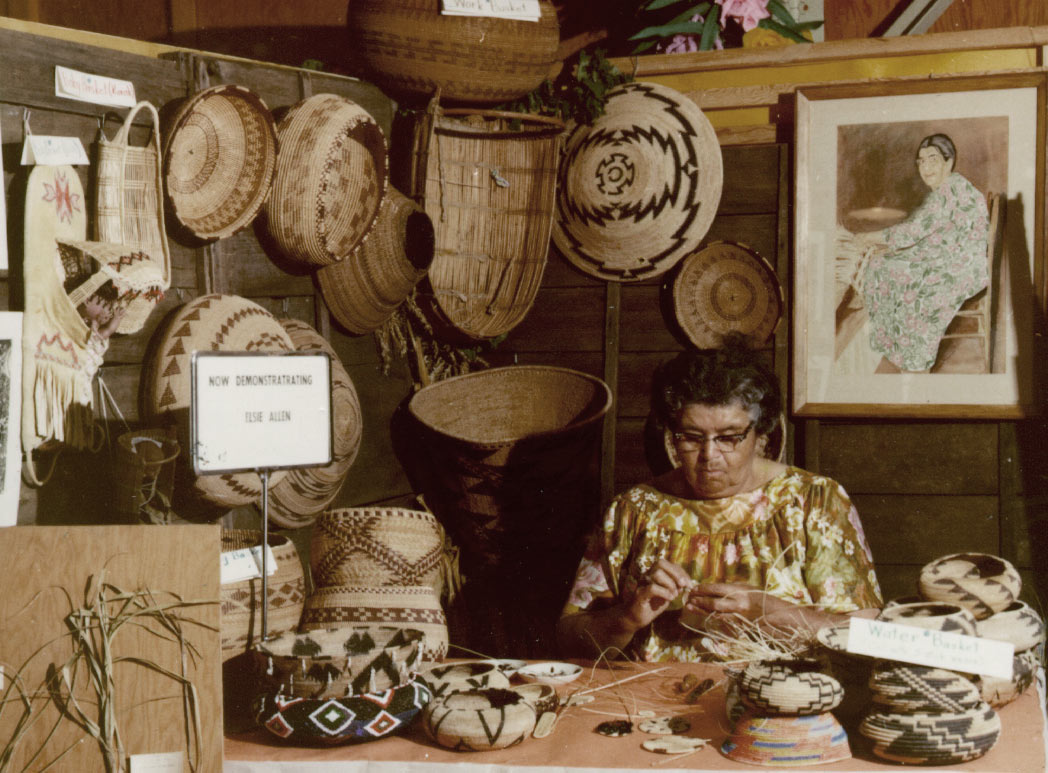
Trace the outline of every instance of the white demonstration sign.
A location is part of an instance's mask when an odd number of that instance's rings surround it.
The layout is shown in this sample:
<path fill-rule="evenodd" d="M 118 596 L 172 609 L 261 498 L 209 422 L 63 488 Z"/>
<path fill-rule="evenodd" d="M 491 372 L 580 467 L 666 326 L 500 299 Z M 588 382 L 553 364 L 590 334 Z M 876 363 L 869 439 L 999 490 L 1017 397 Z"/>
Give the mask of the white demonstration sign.
<path fill-rule="evenodd" d="M 191 441 L 193 465 L 197 475 L 253 470 L 257 471 L 325 465 L 332 461 L 331 362 L 326 353 L 249 354 L 236 352 L 194 352 L 191 362 Z"/>
<path fill-rule="evenodd" d="M 936 631 L 917 627 L 855 617 L 850 617 L 847 652 L 970 673 L 992 676 L 1011 680 L 1014 652 L 1012 643 L 961 634 Z"/>

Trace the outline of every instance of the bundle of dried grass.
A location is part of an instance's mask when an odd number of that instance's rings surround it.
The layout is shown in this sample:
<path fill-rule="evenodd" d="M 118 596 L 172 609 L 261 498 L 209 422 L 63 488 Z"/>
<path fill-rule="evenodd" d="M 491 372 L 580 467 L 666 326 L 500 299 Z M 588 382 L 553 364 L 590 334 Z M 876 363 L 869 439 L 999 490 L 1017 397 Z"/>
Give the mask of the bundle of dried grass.
<path fill-rule="evenodd" d="M 187 601 L 172 593 L 158 593 L 148 589 L 127 592 L 100 577 L 86 580 L 83 601 L 78 605 L 64 588 L 71 610 L 64 620 L 73 652 L 63 663 L 47 663 L 44 680 L 36 689 L 28 690 L 23 682 L 37 655 L 49 650 L 54 641 L 44 644 L 11 675 L 0 702 L 0 712 L 12 701 L 21 704 L 22 713 L 11 736 L 0 749 L 0 770 L 5 770 L 30 726 L 42 718 L 44 709 L 52 703 L 59 713 L 42 746 L 29 757 L 25 770 L 34 765 L 46 754 L 53 754 L 50 742 L 64 718 L 83 729 L 85 736 L 34 770 L 50 770 L 77 745 L 90 737 L 98 744 L 106 773 L 123 773 L 127 758 L 118 721 L 115 668 L 119 665 L 138 666 L 171 679 L 179 688 L 183 711 L 187 757 L 191 772 L 199 769 L 201 758 L 201 729 L 196 689 L 188 675 L 202 655 L 185 634 L 188 625 L 215 629 L 185 614 L 186 610 L 218 601 Z M 137 628 L 178 647 L 178 670 L 173 670 L 141 655 L 120 655 L 114 641 L 118 632 L 126 628 Z"/>

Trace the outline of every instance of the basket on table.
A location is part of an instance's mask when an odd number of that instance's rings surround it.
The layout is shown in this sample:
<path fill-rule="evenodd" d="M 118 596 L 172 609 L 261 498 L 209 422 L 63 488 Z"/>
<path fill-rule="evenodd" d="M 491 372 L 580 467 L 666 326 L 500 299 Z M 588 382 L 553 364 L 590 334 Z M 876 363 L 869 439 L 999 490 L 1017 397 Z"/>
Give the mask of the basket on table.
<path fill-rule="evenodd" d="M 174 484 L 175 461 L 181 450 L 177 440 L 164 430 L 154 429 L 143 429 L 124 433 L 118 437 L 115 452 L 115 499 L 117 512 L 123 521 L 138 523 L 143 519 L 146 507 L 152 507 L 162 511 L 169 508 Z"/>
<path fill-rule="evenodd" d="M 610 388 L 596 377 L 565 368 L 517 365 L 477 372 L 437 382 L 418 391 L 410 400 L 407 411 L 420 424 L 426 458 L 419 471 L 426 500 L 460 549 L 464 577 L 463 597 L 474 623 L 472 647 L 493 655 L 547 654 L 554 623 L 581 555 L 582 541 L 599 516 L 599 479 L 597 456 L 602 420 L 612 403 Z"/>
<path fill-rule="evenodd" d="M 553 223 L 556 176 L 564 124 L 557 119 L 530 114 L 462 109 L 442 109 L 434 103 L 414 124 L 410 165 L 410 195 L 421 203 L 435 226 L 436 249 L 426 280 L 420 284 L 421 299 L 448 331 L 470 340 L 490 339 L 505 333 L 522 321 L 533 305 L 545 267 Z"/>
<path fill-rule="evenodd" d="M 286 536 L 270 533 L 268 539 L 277 570 L 267 578 L 266 588 L 267 636 L 275 636 L 297 630 L 305 601 L 305 573 L 295 545 Z M 249 650 L 259 643 L 261 636 L 262 580 L 258 577 L 225 584 L 221 587 L 220 625 L 222 656 L 224 661 Z M 230 529 L 221 531 L 221 553 L 258 547 L 262 544 L 262 532 L 253 530 Z"/>

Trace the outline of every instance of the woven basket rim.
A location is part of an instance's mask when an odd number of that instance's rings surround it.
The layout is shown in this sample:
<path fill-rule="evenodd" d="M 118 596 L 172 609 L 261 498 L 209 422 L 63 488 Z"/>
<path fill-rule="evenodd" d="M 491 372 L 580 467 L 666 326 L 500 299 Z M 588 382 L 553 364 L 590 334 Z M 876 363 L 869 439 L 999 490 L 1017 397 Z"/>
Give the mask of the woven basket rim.
<path fill-rule="evenodd" d="M 524 437 L 531 439 L 556 436 L 569 431 L 576 431 L 602 420 L 613 405 L 613 395 L 611 389 L 602 379 L 580 371 L 558 366 L 532 365 L 512 365 L 473 372 L 449 378 L 433 383 L 416 392 L 408 402 L 408 410 L 413 417 L 427 427 L 428 430 L 446 439 L 459 443 L 467 443 L 473 447 L 494 449 L 509 446 L 520 442 L 522 438 L 518 436 L 497 437 L 483 442 L 476 441 L 446 432 L 434 426 L 418 413 L 418 397 L 426 393 L 432 394 L 437 389 L 456 382 L 460 383 L 468 379 L 477 380 L 482 377 L 498 377 L 511 372 L 546 372 L 575 377 L 594 386 L 599 394 L 604 394 L 604 400 L 590 414 L 565 426 L 554 429 L 529 433 Z"/>
<path fill-rule="evenodd" d="M 707 317 L 685 293 L 685 278 L 690 276 L 701 257 L 714 250 L 734 247 L 734 256 L 751 262 L 753 269 L 769 281 L 763 286 L 770 286 L 774 292 L 768 299 L 769 304 L 774 304 L 774 322 L 769 325 L 766 334 L 762 337 L 749 336 L 752 346 L 757 347 L 764 345 L 777 328 L 781 320 L 785 302 L 782 287 L 774 268 L 757 250 L 743 243 L 730 240 L 716 240 L 708 243 L 683 258 L 673 281 L 673 303 L 675 317 L 680 327 L 692 344 L 699 348 L 714 348 L 720 345 L 721 341 L 703 337 L 690 319 Z"/>
<path fill-rule="evenodd" d="M 263 99 L 248 88 L 235 84 L 219 84 L 199 91 L 187 98 L 176 114 L 163 144 L 164 187 L 172 205 L 172 210 L 179 222 L 196 236 L 203 239 L 225 238 L 248 226 L 261 209 L 271 186 L 276 167 L 277 145 L 276 125 L 272 115 Z M 246 206 L 227 226 L 215 231 L 202 230 L 194 226 L 196 221 L 184 219 L 180 210 L 179 202 L 183 198 L 172 195 L 167 180 L 170 173 L 169 168 L 171 160 L 170 151 L 178 134 L 204 102 L 215 97 L 235 98 L 247 104 L 253 113 L 261 118 L 261 123 L 270 142 L 254 144 L 250 149 L 264 158 L 263 164 L 269 169 L 259 190 L 245 201 Z"/>

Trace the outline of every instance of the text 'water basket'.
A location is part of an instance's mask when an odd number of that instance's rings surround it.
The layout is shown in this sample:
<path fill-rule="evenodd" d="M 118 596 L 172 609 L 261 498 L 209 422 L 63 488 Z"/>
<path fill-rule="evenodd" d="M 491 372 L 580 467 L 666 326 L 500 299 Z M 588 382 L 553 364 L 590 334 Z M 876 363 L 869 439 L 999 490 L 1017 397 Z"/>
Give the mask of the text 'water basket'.
<path fill-rule="evenodd" d="M 411 164 L 411 195 L 423 204 L 436 229 L 436 251 L 428 274 L 432 305 L 440 317 L 455 330 L 473 339 L 489 339 L 507 332 L 520 322 L 531 308 L 542 279 L 553 222 L 556 177 L 563 123 L 557 119 L 534 115 L 492 111 L 444 110 L 433 107 L 415 123 Z"/>
<path fill-rule="evenodd" d="M 508 366 L 440 381 L 418 391 L 407 405 L 411 415 L 423 425 L 428 455 L 422 474 L 427 501 L 462 551 L 462 567 L 467 580 L 463 589 L 471 616 L 477 621 L 474 645 L 488 654 L 531 651 L 536 654 L 550 644 L 553 626 L 581 554 L 583 538 L 599 514 L 599 482 L 597 458 L 602 419 L 612 404 L 610 389 L 600 379 L 568 369 L 542 366 Z"/>

